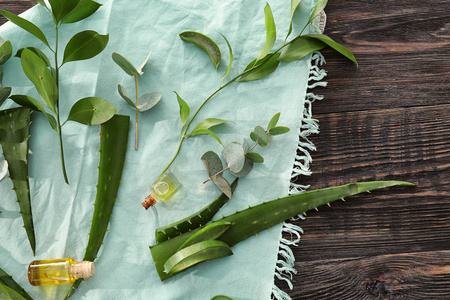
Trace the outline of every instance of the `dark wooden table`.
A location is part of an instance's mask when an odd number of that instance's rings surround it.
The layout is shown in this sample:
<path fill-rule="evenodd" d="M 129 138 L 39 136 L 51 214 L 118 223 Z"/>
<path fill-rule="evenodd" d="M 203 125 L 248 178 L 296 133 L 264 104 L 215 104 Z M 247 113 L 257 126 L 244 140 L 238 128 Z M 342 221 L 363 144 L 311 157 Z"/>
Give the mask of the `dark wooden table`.
<path fill-rule="evenodd" d="M 310 184 L 312 189 L 365 180 L 405 180 L 418 184 L 415 188 L 393 188 L 356 197 L 310 213 L 305 221 L 295 221 L 306 231 L 299 246 L 293 248 L 298 273 L 293 277 L 294 289 L 288 293 L 294 299 L 450 299 L 450 54 L 450 0 L 439 0 L 431 3 L 417 0 L 401 1 L 396 0 L 362 1 L 330 1 L 326 9 L 328 17 L 326 33 L 352 50 L 359 62 L 359 69 L 331 51 L 325 51 L 328 87 L 314 91 L 325 96 L 325 100 L 315 103 L 313 116 L 320 121 L 321 133 L 310 138 L 319 149 L 313 154 L 312 177 L 298 179 L 299 183 Z M 0 1 L 0 8 L 19 14 L 34 4 L 31 0 Z M 283 290 L 289 290 L 284 282 L 276 281 Z M 6 21 L 0 17 L 0 25 Z"/>

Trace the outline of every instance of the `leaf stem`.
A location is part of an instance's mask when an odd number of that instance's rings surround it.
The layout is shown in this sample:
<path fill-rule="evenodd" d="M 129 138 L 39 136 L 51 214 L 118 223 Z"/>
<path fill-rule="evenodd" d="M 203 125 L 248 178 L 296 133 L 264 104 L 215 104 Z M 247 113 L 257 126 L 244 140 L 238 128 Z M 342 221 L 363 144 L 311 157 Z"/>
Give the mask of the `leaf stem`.
<path fill-rule="evenodd" d="M 136 96 L 136 120 L 135 125 L 136 129 L 135 138 L 135 151 L 137 151 L 138 147 L 138 112 L 139 112 L 137 107 L 139 103 L 138 96 L 138 82 L 137 77 L 138 76 L 134 75 L 135 80 Z"/>
<path fill-rule="evenodd" d="M 202 183 L 204 184 L 211 180 L 211 177 L 219 175 L 229 169 L 230 168 L 229 166 L 224 169 L 211 176 L 206 180 Z"/>

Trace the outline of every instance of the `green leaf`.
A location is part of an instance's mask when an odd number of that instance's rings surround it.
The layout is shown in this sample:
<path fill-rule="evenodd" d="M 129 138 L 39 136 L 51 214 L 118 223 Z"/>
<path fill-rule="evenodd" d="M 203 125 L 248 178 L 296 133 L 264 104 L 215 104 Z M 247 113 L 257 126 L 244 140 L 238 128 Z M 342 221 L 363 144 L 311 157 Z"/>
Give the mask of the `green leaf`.
<path fill-rule="evenodd" d="M 107 121 L 113 117 L 116 109 L 111 103 L 104 99 L 96 97 L 88 97 L 80 100 L 75 103 L 72 107 L 68 117 L 67 121 L 75 121 L 87 125 L 98 125 L 103 123 Z"/>
<path fill-rule="evenodd" d="M 5 160 L 0 160 L 0 181 L 5 177 L 8 172 L 8 162 Z"/>
<path fill-rule="evenodd" d="M 127 59 L 118 53 L 116 52 L 115 51 L 112 55 L 112 58 L 116 64 L 122 68 L 128 75 L 133 76 L 141 76 L 139 72 L 131 62 Z"/>
<path fill-rule="evenodd" d="M 264 161 L 263 157 L 259 154 L 254 152 L 247 152 L 246 154 L 246 158 L 247 158 L 251 161 L 255 163 L 263 163 Z"/>
<path fill-rule="evenodd" d="M 226 120 L 225 120 L 214 118 L 207 118 L 198 123 L 198 124 L 194 129 L 188 136 L 189 137 L 190 136 L 197 135 L 196 132 L 207 130 L 212 127 L 220 125 L 228 121 Z"/>
<path fill-rule="evenodd" d="M 24 49 L 28 49 L 30 50 L 43 60 L 47 67 L 51 67 L 51 64 L 48 58 L 40 49 L 33 47 L 25 47 L 27 48 L 22 48 L 18 50 L 15 56 L 20 58 L 22 53 Z"/>
<path fill-rule="evenodd" d="M 21 55 L 21 61 L 24 72 L 29 79 L 35 86 L 44 104 L 54 112 L 56 113 L 56 106 L 58 99 L 58 89 L 55 81 L 51 73 L 47 67 L 44 61 L 37 55 L 28 49 L 24 49 Z"/>
<path fill-rule="evenodd" d="M 231 172 L 236 173 L 238 173 L 243 169 L 245 161 L 245 153 L 242 145 L 236 142 L 232 142 L 226 146 L 225 147 L 222 152 L 222 156 L 223 156 Z"/>
<path fill-rule="evenodd" d="M 103 51 L 107 44 L 109 39 L 109 35 L 101 35 L 96 32 L 91 30 L 81 31 L 83 32 L 78 33 L 71 38 L 66 46 L 64 53 L 63 64 L 72 61 L 82 60 L 89 59 L 96 56 Z"/>
<path fill-rule="evenodd" d="M 262 59 L 255 65 L 256 60 L 254 60 L 246 67 L 245 71 L 252 69 L 252 70 L 246 73 L 240 77 L 239 82 L 251 81 L 259 79 L 267 76 L 274 72 L 277 68 L 280 62 L 276 59 L 280 56 L 279 52 L 274 54 L 269 54 L 264 58 Z"/>
<path fill-rule="evenodd" d="M 3 87 L 2 81 L 3 79 L 3 69 L 1 65 L 0 66 L 0 88 Z"/>
<path fill-rule="evenodd" d="M 265 16 L 266 36 L 266 40 L 262 50 L 261 51 L 258 55 L 256 61 L 257 61 L 267 56 L 275 43 L 276 39 L 276 29 L 272 11 L 268 3 L 267 3 L 264 10 Z"/>
<path fill-rule="evenodd" d="M 13 289 L 6 285 L 4 285 L 0 280 L 0 299 L 21 300 L 26 300 L 26 298 L 25 298 Z"/>
<path fill-rule="evenodd" d="M 12 46 L 11 42 L 8 40 L 7 40 L 0 45 L 0 65 L 2 65 L 11 57 L 13 49 Z"/>
<path fill-rule="evenodd" d="M 183 128 L 187 121 L 189 117 L 190 111 L 190 109 L 187 103 L 180 97 L 176 91 L 173 92 L 176 94 L 178 103 L 180 108 L 180 112 L 181 128 Z"/>
<path fill-rule="evenodd" d="M 267 130 L 269 130 L 274 127 L 275 127 L 278 122 L 280 116 L 280 112 L 276 114 L 275 114 L 270 121 L 268 125 Z"/>
<path fill-rule="evenodd" d="M 180 38 L 186 41 L 195 45 L 205 51 L 210 57 L 216 69 L 218 68 L 221 58 L 221 53 L 219 48 L 215 42 L 210 38 L 203 34 L 193 31 L 186 31 L 179 34 Z"/>
<path fill-rule="evenodd" d="M 210 299 L 213 300 L 233 300 L 233 299 L 223 295 L 219 295 L 215 296 L 212 298 Z"/>
<path fill-rule="evenodd" d="M 230 199 L 231 199 L 232 195 L 232 190 L 230 185 L 226 179 L 220 175 L 215 175 L 210 177 L 211 179 L 218 188 Z"/>
<path fill-rule="evenodd" d="M 54 17 L 57 23 L 77 6 L 80 0 L 48 0 L 50 4 L 52 10 L 52 14 Z"/>
<path fill-rule="evenodd" d="M 198 129 L 200 130 L 196 130 L 185 136 L 188 137 L 202 135 L 209 135 L 216 139 L 221 145 L 223 145 L 220 139 L 215 133 L 210 130 L 206 129 Z"/>
<path fill-rule="evenodd" d="M 136 109 L 137 108 L 135 104 L 131 98 L 127 91 L 123 86 L 119 84 L 118 87 L 118 91 L 121 97 L 131 106 Z"/>
<path fill-rule="evenodd" d="M 221 236 L 232 224 L 229 222 L 214 222 L 207 225 L 188 238 L 178 249 L 177 251 L 197 243 L 204 241 L 211 240 L 215 240 Z"/>
<path fill-rule="evenodd" d="M 46 45 L 50 48 L 50 47 L 46 38 L 43 32 L 35 25 L 29 21 L 25 19 L 3 10 L 0 10 L 0 14 L 1 14 L 10 21 L 25 30 L 33 35 L 43 42 Z"/>
<path fill-rule="evenodd" d="M 316 17 L 321 13 L 319 12 L 323 11 L 327 4 L 328 0 L 318 0 L 314 9 L 310 17 L 310 18 L 307 23 L 308 24 L 313 21 L 315 17 Z"/>
<path fill-rule="evenodd" d="M 247 153 L 249 149 L 249 145 L 247 139 L 245 138 L 243 138 L 243 145 L 244 153 Z"/>
<path fill-rule="evenodd" d="M 221 160 L 218 155 L 214 152 L 213 151 L 209 151 L 205 153 L 204 153 L 200 160 L 202 161 L 208 174 L 208 178 L 218 173 L 223 170 L 223 165 Z"/>
<path fill-rule="evenodd" d="M 27 107 L 36 111 L 44 113 L 44 114 L 47 118 L 50 125 L 51 125 L 52 129 L 58 132 L 58 128 L 56 119 L 51 115 L 47 113 L 41 103 L 35 99 L 29 96 L 25 95 L 13 95 L 9 98 L 11 99 L 16 103 L 24 107 Z"/>
<path fill-rule="evenodd" d="M 288 44 L 283 50 L 278 58 L 278 60 L 287 62 L 299 60 L 303 58 L 310 53 L 314 51 L 320 50 L 326 47 L 326 44 L 317 39 L 312 38 L 307 36 L 300 36 L 300 37 Z"/>
<path fill-rule="evenodd" d="M 242 170 L 238 172 L 234 172 L 230 170 L 232 175 L 238 177 L 243 177 L 250 173 L 253 167 L 253 162 L 250 160 L 246 158 Z"/>
<path fill-rule="evenodd" d="M 256 126 L 253 132 L 251 132 L 250 137 L 253 141 L 257 142 L 261 147 L 265 147 L 269 144 L 268 137 L 265 130 L 260 126 L 258 126 L 260 125 Z"/>
<path fill-rule="evenodd" d="M 144 74 L 143 69 L 146 65 L 148 62 L 153 50 L 151 50 L 145 60 L 142 62 L 137 71 L 138 71 L 139 75 L 142 76 Z"/>
<path fill-rule="evenodd" d="M 94 1 L 90 0 L 80 0 L 76 7 L 67 14 L 62 18 L 61 23 L 67 24 L 68 23 L 74 23 L 82 20 L 88 17 L 94 13 L 99 9 L 102 4 L 100 4 Z"/>
<path fill-rule="evenodd" d="M 138 103 L 137 107 L 140 112 L 143 112 L 148 110 L 155 106 L 161 99 L 162 98 L 162 94 L 158 92 L 150 92 L 152 93 L 148 93 L 141 95 L 138 99 Z"/>
<path fill-rule="evenodd" d="M 12 89 L 10 88 L 12 87 L 3 87 L 5 88 L 0 88 L 0 107 L 4 102 L 7 98 L 8 98 L 10 94 Z"/>
<path fill-rule="evenodd" d="M 33 0 L 34 2 L 43 6 L 48 9 L 47 5 L 45 4 L 44 0 Z"/>
<path fill-rule="evenodd" d="M 302 0 L 291 0 L 291 13 L 289 29 L 287 34 L 286 39 L 288 38 L 292 31 L 292 26 L 294 14 L 299 5 Z"/>
<path fill-rule="evenodd" d="M 230 56 L 229 63 L 226 72 L 225 72 L 220 84 L 221 85 L 224 80 L 229 74 L 231 70 L 231 68 L 233 61 L 233 54 L 231 46 L 229 42 L 223 34 L 221 34 L 224 39 L 226 42 L 229 50 Z"/>
<path fill-rule="evenodd" d="M 281 126 L 277 126 L 275 127 L 274 127 L 269 130 L 269 134 L 273 136 L 278 135 L 280 135 L 289 132 L 290 130 L 289 128 Z"/>
<path fill-rule="evenodd" d="M 173 275 L 201 262 L 215 258 L 219 258 L 227 256 L 232 255 L 232 251 L 227 244 L 219 240 L 206 240 L 208 241 L 203 241 L 182 249 L 170 257 L 164 264 L 164 271 L 165 273 Z"/>
<path fill-rule="evenodd" d="M 332 48 L 349 59 L 350 60 L 358 65 L 357 61 L 353 54 L 345 47 L 336 42 L 329 37 L 323 34 L 310 34 L 304 36 L 315 39 L 320 41 L 324 43 Z"/>

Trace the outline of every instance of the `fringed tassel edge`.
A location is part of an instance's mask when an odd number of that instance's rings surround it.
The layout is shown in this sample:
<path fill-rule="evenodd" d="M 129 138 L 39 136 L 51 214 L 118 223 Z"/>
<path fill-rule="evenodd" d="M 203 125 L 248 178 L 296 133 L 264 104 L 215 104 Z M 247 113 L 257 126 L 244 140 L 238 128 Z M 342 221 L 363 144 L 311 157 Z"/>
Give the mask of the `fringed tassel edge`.
<path fill-rule="evenodd" d="M 309 73 L 307 93 L 305 99 L 305 105 L 299 133 L 299 140 L 296 157 L 292 174 L 289 192 L 293 194 L 302 192 L 309 188 L 309 185 L 303 185 L 294 183 L 295 179 L 300 175 L 311 175 L 310 165 L 312 161 L 310 151 L 316 151 L 314 144 L 307 138 L 312 134 L 319 134 L 319 128 L 318 120 L 312 118 L 312 106 L 315 100 L 323 100 L 323 96 L 312 93 L 311 90 L 318 86 L 325 87 L 328 82 L 322 81 L 326 75 L 326 71 L 320 68 L 326 61 L 320 52 L 313 52 L 311 60 L 311 67 Z M 277 261 L 275 269 L 275 275 L 278 279 L 286 282 L 291 290 L 293 289 L 292 278 L 296 273 L 295 266 L 295 258 L 290 246 L 297 246 L 300 241 L 301 234 L 303 234 L 302 228 L 294 224 L 283 222 L 282 233 L 290 233 L 291 239 L 282 238 L 280 242 L 279 255 L 282 258 Z M 272 299 L 279 300 L 291 300 L 290 296 L 279 288 L 274 284 L 272 288 Z M 304 219 L 303 215 L 298 218 Z"/>

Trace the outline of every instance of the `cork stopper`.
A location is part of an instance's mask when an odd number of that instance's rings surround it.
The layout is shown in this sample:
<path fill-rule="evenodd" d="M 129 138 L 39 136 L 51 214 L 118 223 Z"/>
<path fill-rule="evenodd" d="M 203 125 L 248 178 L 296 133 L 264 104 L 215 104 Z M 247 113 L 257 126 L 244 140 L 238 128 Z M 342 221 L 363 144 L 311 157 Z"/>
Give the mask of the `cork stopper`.
<path fill-rule="evenodd" d="M 93 262 L 87 261 L 81 261 L 83 262 L 76 263 L 71 267 L 70 272 L 71 275 L 77 278 L 88 278 L 94 275 L 95 275 L 95 266 Z"/>
<path fill-rule="evenodd" d="M 151 206 L 155 205 L 157 200 L 153 196 L 153 194 L 149 195 L 145 198 L 145 201 L 141 203 L 144 208 L 147 209 Z"/>

